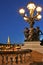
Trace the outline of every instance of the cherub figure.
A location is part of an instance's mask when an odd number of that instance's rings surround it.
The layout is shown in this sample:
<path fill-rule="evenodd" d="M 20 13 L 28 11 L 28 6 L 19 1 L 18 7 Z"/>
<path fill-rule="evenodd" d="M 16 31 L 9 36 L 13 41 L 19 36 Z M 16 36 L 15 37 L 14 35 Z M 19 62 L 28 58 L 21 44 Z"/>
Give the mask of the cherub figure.
<path fill-rule="evenodd" d="M 24 31 L 25 39 L 25 41 L 28 41 L 29 31 L 30 30 L 26 27 Z"/>
<path fill-rule="evenodd" d="M 42 32 L 38 26 L 36 29 L 36 33 L 37 41 L 40 40 L 40 32 L 42 35 Z"/>

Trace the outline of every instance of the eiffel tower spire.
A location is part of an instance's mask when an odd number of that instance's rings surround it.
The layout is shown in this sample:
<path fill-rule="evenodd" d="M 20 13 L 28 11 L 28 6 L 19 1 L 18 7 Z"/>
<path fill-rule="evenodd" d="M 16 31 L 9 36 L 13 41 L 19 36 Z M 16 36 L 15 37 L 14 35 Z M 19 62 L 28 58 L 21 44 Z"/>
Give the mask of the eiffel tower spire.
<path fill-rule="evenodd" d="M 10 39 L 8 35 L 8 39 L 7 44 L 10 44 Z"/>

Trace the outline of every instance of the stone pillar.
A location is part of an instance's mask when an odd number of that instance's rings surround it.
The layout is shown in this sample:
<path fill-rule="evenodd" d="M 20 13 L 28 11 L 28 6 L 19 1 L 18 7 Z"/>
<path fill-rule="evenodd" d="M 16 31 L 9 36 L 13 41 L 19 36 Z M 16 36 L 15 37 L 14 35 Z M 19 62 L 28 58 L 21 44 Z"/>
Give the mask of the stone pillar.
<path fill-rule="evenodd" d="M 26 63 L 26 54 L 24 54 L 24 63 Z"/>
<path fill-rule="evenodd" d="M 8 55 L 6 55 L 6 65 L 8 65 Z"/>
<path fill-rule="evenodd" d="M 20 54 L 20 63 L 22 63 L 22 54 Z"/>
<path fill-rule="evenodd" d="M 26 61 L 26 57 L 25 59 L 26 56 L 27 55 L 23 53 L 22 58 L 22 63 L 25 63 Z"/>
<path fill-rule="evenodd" d="M 16 64 L 18 64 L 18 53 L 15 58 L 16 62 L 15 60 Z"/>
<path fill-rule="evenodd" d="M 4 55 L 2 53 L 1 57 L 2 55 L 2 65 L 4 64 Z"/>
<path fill-rule="evenodd" d="M 13 57 L 10 57 L 10 61 L 11 65 L 13 65 Z"/>

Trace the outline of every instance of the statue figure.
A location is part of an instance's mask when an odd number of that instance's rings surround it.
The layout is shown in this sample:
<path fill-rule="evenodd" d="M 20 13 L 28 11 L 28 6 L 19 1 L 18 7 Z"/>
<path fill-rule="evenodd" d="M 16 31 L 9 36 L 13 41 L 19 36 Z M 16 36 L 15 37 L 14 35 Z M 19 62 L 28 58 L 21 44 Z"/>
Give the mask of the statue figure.
<path fill-rule="evenodd" d="M 40 39 L 40 32 L 42 35 L 42 33 L 39 27 L 37 27 L 36 30 L 36 35 L 37 39 L 36 37 L 37 41 Z"/>
<path fill-rule="evenodd" d="M 25 39 L 25 41 L 28 41 L 29 31 L 30 30 L 26 27 L 24 31 Z"/>
<path fill-rule="evenodd" d="M 26 28 L 25 27 L 24 33 L 25 37 L 25 41 L 39 41 L 40 39 L 40 32 L 42 36 L 42 34 L 43 34 L 40 29 L 39 27 L 35 28 L 31 27 L 30 29 Z"/>

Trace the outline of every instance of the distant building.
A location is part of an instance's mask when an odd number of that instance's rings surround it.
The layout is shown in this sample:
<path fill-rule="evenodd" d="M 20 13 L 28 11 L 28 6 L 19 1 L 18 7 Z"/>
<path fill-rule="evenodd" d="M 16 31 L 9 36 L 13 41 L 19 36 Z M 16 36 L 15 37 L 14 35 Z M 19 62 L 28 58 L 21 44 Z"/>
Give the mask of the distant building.
<path fill-rule="evenodd" d="M 18 44 L 11 44 L 10 39 L 8 36 L 8 40 L 6 44 L 2 43 L 0 43 L 0 51 L 14 51 L 18 49 L 20 49 L 20 45 Z"/>

